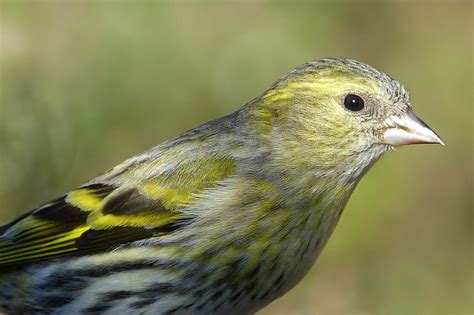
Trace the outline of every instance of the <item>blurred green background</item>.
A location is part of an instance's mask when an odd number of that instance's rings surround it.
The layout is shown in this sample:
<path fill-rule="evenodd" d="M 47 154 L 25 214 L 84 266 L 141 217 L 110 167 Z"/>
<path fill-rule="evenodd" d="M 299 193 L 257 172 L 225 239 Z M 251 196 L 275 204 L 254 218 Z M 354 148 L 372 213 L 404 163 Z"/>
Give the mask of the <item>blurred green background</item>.
<path fill-rule="evenodd" d="M 25 211 L 78 185 L 123 160 L 187 129 L 234 110 L 261 92 L 277 78 L 300 63 L 327 56 L 346 56 L 369 63 L 402 81 L 410 91 L 415 111 L 444 138 L 446 146 L 416 146 L 404 148 L 384 157 L 362 181 L 352 198 L 333 237 L 314 268 L 299 286 L 259 314 L 473 314 L 473 98 L 473 2 L 439 1 L 364 2 L 360 1 L 288 2 L 255 1 L 213 2 L 93 1 L 0 1 L 0 223 L 4 223 Z"/>

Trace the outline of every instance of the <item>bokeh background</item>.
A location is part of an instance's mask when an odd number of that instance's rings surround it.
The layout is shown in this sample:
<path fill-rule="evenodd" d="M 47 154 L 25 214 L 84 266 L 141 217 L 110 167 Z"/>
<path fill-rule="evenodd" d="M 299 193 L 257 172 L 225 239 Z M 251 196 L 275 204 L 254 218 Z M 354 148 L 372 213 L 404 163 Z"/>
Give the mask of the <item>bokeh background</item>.
<path fill-rule="evenodd" d="M 25 211 L 74 187 L 123 160 L 187 129 L 234 110 L 264 90 L 275 79 L 302 62 L 327 56 L 346 56 L 369 63 L 402 81 L 409 89 L 416 112 L 444 138 L 446 146 L 417 146 L 405 148 L 385 156 L 363 180 L 350 201 L 334 235 L 316 265 L 300 285 L 259 314 L 473 314 L 473 97 L 473 1 L 445 1 L 328 1 L 324 2 L 286 1 L 211 1 L 16 1 L 0 0 L 0 223 L 4 223 Z"/>

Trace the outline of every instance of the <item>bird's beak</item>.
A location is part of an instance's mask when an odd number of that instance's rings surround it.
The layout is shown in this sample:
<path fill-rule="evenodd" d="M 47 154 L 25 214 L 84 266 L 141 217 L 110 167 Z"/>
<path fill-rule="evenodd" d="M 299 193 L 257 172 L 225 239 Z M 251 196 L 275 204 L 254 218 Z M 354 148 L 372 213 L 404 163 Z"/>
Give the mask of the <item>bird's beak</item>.
<path fill-rule="evenodd" d="M 414 114 L 411 108 L 408 112 L 401 115 L 394 115 L 389 117 L 386 121 L 388 127 L 384 133 L 382 142 L 389 145 L 396 146 L 415 144 L 439 144 L 444 145 L 444 143 L 438 135 L 433 130 Z"/>

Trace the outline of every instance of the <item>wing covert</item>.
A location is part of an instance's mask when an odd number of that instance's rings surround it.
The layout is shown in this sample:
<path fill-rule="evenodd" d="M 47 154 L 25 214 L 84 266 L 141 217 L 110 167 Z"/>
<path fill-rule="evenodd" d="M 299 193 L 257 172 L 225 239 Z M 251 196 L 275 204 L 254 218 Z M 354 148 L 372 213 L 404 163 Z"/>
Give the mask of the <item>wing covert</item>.
<path fill-rule="evenodd" d="M 120 167 L 89 184 L 78 188 L 59 198 L 29 212 L 8 224 L 0 228 L 0 266 L 22 263 L 67 255 L 83 254 L 115 247 L 134 241 L 169 234 L 195 221 L 195 214 L 186 213 L 183 209 L 199 194 L 218 185 L 222 181 L 236 173 L 235 161 L 229 158 L 206 157 L 201 159 L 168 151 L 167 154 L 174 154 L 173 163 L 169 164 L 161 171 L 157 161 L 129 166 L 126 162 L 124 169 Z M 176 157 L 187 158 L 181 161 Z M 152 173 L 150 163 L 154 165 Z"/>
<path fill-rule="evenodd" d="M 52 257 L 91 252 L 124 244 L 129 242 L 161 235 L 171 232 L 182 226 L 191 222 L 191 218 L 186 218 L 179 212 L 163 208 L 161 203 L 153 201 L 139 194 L 136 189 L 123 189 L 101 184 L 94 184 L 87 186 L 81 187 L 26 214 L 0 229 L 0 266 L 27 262 Z M 126 219 L 130 214 L 126 211 L 133 213 L 134 223 Z M 150 222 L 146 226 L 143 222 Z"/>

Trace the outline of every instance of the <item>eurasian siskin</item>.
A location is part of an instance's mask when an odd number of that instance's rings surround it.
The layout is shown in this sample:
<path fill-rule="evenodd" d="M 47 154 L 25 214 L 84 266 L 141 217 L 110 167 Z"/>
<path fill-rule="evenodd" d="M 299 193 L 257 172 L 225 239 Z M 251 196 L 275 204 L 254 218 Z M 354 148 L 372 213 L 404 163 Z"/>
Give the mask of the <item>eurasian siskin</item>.
<path fill-rule="evenodd" d="M 350 195 L 365 172 L 387 151 L 398 146 L 417 143 L 442 143 L 441 139 L 412 112 L 407 92 L 399 82 L 363 63 L 346 59 L 329 58 L 303 64 L 275 82 L 270 88 L 234 113 L 199 126 L 126 161 L 76 189 L 25 214 L 0 229 L 0 311 L 10 314 L 243 314 L 255 312 L 282 295 L 298 283 L 312 265 L 330 236 Z"/>

